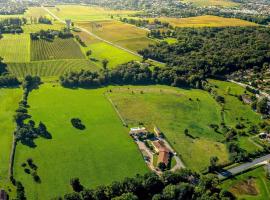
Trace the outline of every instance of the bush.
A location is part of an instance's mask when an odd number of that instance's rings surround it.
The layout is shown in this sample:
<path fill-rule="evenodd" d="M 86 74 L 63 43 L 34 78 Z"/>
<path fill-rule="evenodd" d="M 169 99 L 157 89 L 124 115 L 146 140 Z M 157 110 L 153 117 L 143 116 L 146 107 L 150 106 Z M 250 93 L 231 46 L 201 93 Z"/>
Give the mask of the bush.
<path fill-rule="evenodd" d="M 86 128 L 85 125 L 83 125 L 81 120 L 78 118 L 74 118 L 70 120 L 72 121 L 71 122 L 74 127 L 78 129 L 83 130 Z"/>

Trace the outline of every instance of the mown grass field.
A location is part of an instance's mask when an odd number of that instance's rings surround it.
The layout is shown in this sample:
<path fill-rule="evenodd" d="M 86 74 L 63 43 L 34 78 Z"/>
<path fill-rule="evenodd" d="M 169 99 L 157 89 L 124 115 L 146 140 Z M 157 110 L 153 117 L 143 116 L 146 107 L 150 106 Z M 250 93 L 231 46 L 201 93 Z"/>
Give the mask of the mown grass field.
<path fill-rule="evenodd" d="M 192 3 L 194 5 L 202 7 L 205 6 L 212 6 L 229 7 L 234 7 L 239 6 L 239 4 L 230 0 L 182 0 L 183 2 Z"/>
<path fill-rule="evenodd" d="M 28 19 L 32 17 L 33 18 L 46 17 L 51 19 L 51 17 L 46 10 L 45 10 L 41 7 L 28 7 L 28 8 L 24 14 L 25 17 L 28 18 Z"/>
<path fill-rule="evenodd" d="M 257 26 L 257 24 L 243 20 L 234 18 L 226 18 L 215 16 L 209 15 L 206 15 L 202 16 L 193 17 L 185 18 L 172 18 L 164 17 L 158 18 L 158 20 L 169 23 L 173 26 L 178 27 L 196 27 L 194 28 L 201 27 L 218 27 L 237 26 Z M 152 20 L 154 19 L 149 19 Z"/>
<path fill-rule="evenodd" d="M 45 123 L 49 132 L 51 133 L 52 139 L 44 139 L 42 138 L 35 140 L 37 147 L 31 148 L 18 143 L 15 161 L 15 178 L 23 182 L 28 199 L 35 199 L 46 200 L 67 192 L 71 192 L 71 188 L 69 182 L 71 177 L 79 177 L 83 185 L 92 188 L 100 184 L 107 184 L 125 177 L 131 177 L 138 173 L 146 173 L 148 170 L 136 145 L 130 137 L 128 133 L 129 130 L 123 126 L 112 106 L 103 94 L 107 89 L 94 89 L 90 90 L 82 89 L 65 89 L 59 86 L 51 84 L 43 84 L 40 89 L 32 91 L 29 97 L 29 112 L 37 123 L 41 121 Z M 29 175 L 25 173 L 21 165 L 30 156 L 38 167 L 37 172 L 41 179 L 41 184 L 34 183 L 33 178 Z M 74 128 L 71 124 L 70 120 L 77 117 L 81 119 L 86 128 L 82 131 Z"/>
<path fill-rule="evenodd" d="M 265 176 L 266 172 L 263 167 L 260 167 L 253 170 L 237 176 L 235 178 L 229 179 L 225 181 L 221 184 L 221 187 L 228 190 L 234 194 L 238 199 L 253 200 L 259 200 L 257 199 L 265 200 L 269 198 L 270 194 L 270 181 Z"/>
<path fill-rule="evenodd" d="M 65 39 L 55 38 L 52 42 L 41 39 L 39 40 L 32 40 L 31 43 L 31 61 L 47 60 L 66 59 L 84 59 L 85 57 L 81 51 L 79 44 L 76 43 L 73 38 Z"/>
<path fill-rule="evenodd" d="M 101 68 L 97 64 L 88 60 L 84 59 L 72 59 L 68 60 L 55 60 L 39 61 L 35 61 L 27 63 L 8 63 L 8 67 L 7 68 L 10 73 L 13 74 L 18 77 L 21 78 L 25 77 L 27 75 L 37 75 L 44 78 L 45 77 L 58 77 L 66 72 L 73 71 L 77 71 L 82 69 L 89 70 L 97 71 Z"/>
<path fill-rule="evenodd" d="M 92 58 L 96 59 L 95 64 L 100 65 L 98 66 L 102 67 L 102 61 L 103 59 L 107 59 L 109 61 L 108 66 L 109 68 L 113 68 L 121 64 L 134 60 L 141 61 L 141 58 L 138 56 L 134 55 L 130 53 L 120 49 L 104 42 L 98 42 L 100 43 L 95 43 L 84 49 L 87 51 L 87 50 L 91 50 L 92 52 L 90 58 Z"/>
<path fill-rule="evenodd" d="M 118 45 L 134 51 L 148 47 L 149 44 L 154 44 L 155 42 L 147 37 L 146 34 L 147 36 L 148 31 L 144 30 L 132 25 L 123 23 L 115 20 L 105 20 L 107 21 L 86 22 L 82 22 L 78 23 L 77 22 L 78 26 L 82 27 L 104 39 L 114 43 Z"/>
<path fill-rule="evenodd" d="M 9 165 L 10 153 L 12 145 L 12 139 L 13 133 L 15 130 L 15 124 L 13 121 L 13 117 L 18 106 L 18 102 L 21 100 L 22 94 L 22 90 L 15 88 L 10 89 L 4 88 L 6 89 L 2 88 L 0 90 L 0 148 L 0 183 L 0 188 L 4 188 L 7 189 L 6 187 L 9 182 L 8 169 Z"/>
<path fill-rule="evenodd" d="M 4 62 L 29 62 L 30 60 L 30 36 L 27 34 L 14 34 L 16 35 L 10 34 L 4 34 L 2 39 L 0 39 L 0 55 L 3 59 L 4 57 Z"/>
<path fill-rule="evenodd" d="M 137 126 L 142 123 L 152 131 L 154 125 L 158 126 L 164 133 L 171 144 L 179 154 L 188 168 L 196 170 L 202 170 L 209 165 L 209 160 L 211 156 L 218 156 L 221 163 L 228 161 L 228 155 L 224 144 L 217 141 L 223 141 L 223 136 L 213 131 L 209 126 L 210 124 L 214 123 L 218 124 L 221 122 L 220 107 L 208 93 L 201 90 L 196 90 L 180 89 L 164 86 L 127 86 L 125 87 L 115 88 L 109 94 L 119 111 L 130 127 Z M 188 129 L 191 137 L 184 134 L 184 129 Z"/>
<path fill-rule="evenodd" d="M 79 21 L 106 20 L 111 19 L 111 16 L 124 17 L 133 14 L 137 13 L 137 11 L 121 10 L 111 10 L 99 7 L 90 6 L 74 5 L 57 5 L 57 6 L 53 8 L 54 7 L 47 8 L 59 17 L 64 20 L 66 19 L 70 19 L 74 21 Z"/>

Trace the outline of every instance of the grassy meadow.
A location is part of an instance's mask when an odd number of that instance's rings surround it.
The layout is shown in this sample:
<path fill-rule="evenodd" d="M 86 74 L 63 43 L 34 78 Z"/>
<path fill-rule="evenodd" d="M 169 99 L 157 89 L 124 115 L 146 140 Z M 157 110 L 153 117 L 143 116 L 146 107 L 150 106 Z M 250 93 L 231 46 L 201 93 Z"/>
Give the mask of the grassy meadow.
<path fill-rule="evenodd" d="M 3 59 L 4 57 L 4 62 L 29 62 L 30 60 L 30 36 L 27 34 L 4 34 L 2 39 L 0 39 L 0 55 Z"/>
<path fill-rule="evenodd" d="M 55 23 L 51 25 L 49 24 L 29 24 L 25 25 L 22 27 L 24 31 L 24 33 L 32 33 L 39 32 L 41 30 L 60 30 L 64 28 L 66 26 L 63 24 L 59 23 Z"/>
<path fill-rule="evenodd" d="M 221 187 L 228 190 L 234 194 L 237 198 L 238 199 L 248 200 L 267 199 L 270 195 L 270 181 L 265 176 L 266 172 L 263 166 L 239 175 L 234 178 L 226 180 L 221 184 Z"/>
<path fill-rule="evenodd" d="M 223 136 L 214 132 L 209 126 L 211 123 L 215 123 L 219 124 L 221 122 L 220 107 L 208 93 L 200 90 L 179 89 L 165 86 L 129 86 L 116 88 L 109 94 L 112 100 L 123 117 L 130 126 L 138 126 L 138 124 L 142 123 L 152 131 L 154 125 L 158 126 L 164 133 L 171 144 L 181 157 L 188 168 L 196 170 L 202 170 L 209 165 L 209 157 L 217 155 L 222 163 L 228 161 L 228 155 L 225 145 L 219 142 L 219 141 L 223 140 Z M 184 129 L 188 129 L 191 137 L 184 134 Z"/>
<path fill-rule="evenodd" d="M 161 21 L 170 23 L 172 26 L 177 27 L 192 27 L 196 28 L 203 27 L 219 27 L 236 26 L 234 27 L 241 26 L 258 26 L 255 23 L 239 19 L 233 18 L 226 18 L 217 16 L 209 15 L 203 15 L 205 16 L 200 16 L 184 18 L 172 18 L 166 17 L 156 18 Z M 155 19 L 151 19 L 149 20 L 153 20 Z"/>
<path fill-rule="evenodd" d="M 26 77 L 24 76 L 29 75 L 37 75 L 43 78 L 46 77 L 55 77 L 56 79 L 61 75 L 62 75 L 66 72 L 73 71 L 77 71 L 83 69 L 87 70 L 98 71 L 101 67 L 95 63 L 85 59 L 72 59 L 68 60 L 53 60 L 39 61 L 35 61 L 27 63 L 8 63 L 7 70 L 12 74 L 20 78 Z"/>
<path fill-rule="evenodd" d="M 72 39 L 72 38 L 67 39 L 63 39 L 57 38 L 52 41 L 47 41 L 42 39 L 38 40 L 32 40 L 31 43 L 31 61 L 47 60 L 66 59 L 81 59 L 85 58 L 85 57 L 81 51 L 79 44 Z"/>
<path fill-rule="evenodd" d="M 102 20 L 106 20 L 111 19 L 111 16 L 124 17 L 133 14 L 137 13 L 137 11 L 123 10 L 112 10 L 95 6 L 72 5 L 71 5 L 57 5 L 56 7 L 52 7 L 48 8 L 49 10 L 62 19 L 70 19 L 74 21 L 89 21 Z"/>
<path fill-rule="evenodd" d="M 0 164 L 1 162 L 0 169 L 0 188 L 4 187 L 9 182 L 8 171 L 10 155 L 10 152 L 12 145 L 13 132 L 15 131 L 15 124 L 13 120 L 13 117 L 18 106 L 18 102 L 21 100 L 22 96 L 22 90 L 18 88 L 11 88 L 9 89 L 5 88 L 1 88 L 0 91 L 0 148 Z"/>
<path fill-rule="evenodd" d="M 76 24 L 81 27 L 82 27 L 104 39 L 131 50 L 136 52 L 137 50 L 142 49 L 148 47 L 149 44 L 155 44 L 154 40 L 147 38 L 147 35 L 148 31 L 144 30 L 132 25 L 123 23 L 115 20 L 105 20 L 107 21 L 85 22 L 80 22 Z"/>
<path fill-rule="evenodd" d="M 69 182 L 71 177 L 79 177 L 84 186 L 92 188 L 100 184 L 108 184 L 115 180 L 120 180 L 127 176 L 133 176 L 138 173 L 146 173 L 148 170 L 136 145 L 130 137 L 128 133 L 128 129 L 124 127 L 109 101 L 104 96 L 105 89 L 94 89 L 90 90 L 82 89 L 65 89 L 57 85 L 51 84 L 43 84 L 40 89 L 32 91 L 29 97 L 29 112 L 35 122 L 41 121 L 46 124 L 48 130 L 52 136 L 52 139 L 48 139 L 40 138 L 35 140 L 36 145 L 35 149 L 18 143 L 15 161 L 15 178 L 23 182 L 28 199 L 48 199 L 72 191 Z M 31 157 L 38 168 L 37 172 L 41 179 L 40 184 L 34 182 L 32 176 L 25 173 L 21 164 Z M 80 118 L 86 127 L 86 130 L 79 130 L 73 127 L 70 121 L 73 118 Z"/>
<path fill-rule="evenodd" d="M 192 3 L 194 5 L 202 7 L 205 6 L 211 6 L 228 7 L 234 7 L 239 6 L 239 4 L 230 0 L 181 0 L 184 2 L 188 3 Z"/>

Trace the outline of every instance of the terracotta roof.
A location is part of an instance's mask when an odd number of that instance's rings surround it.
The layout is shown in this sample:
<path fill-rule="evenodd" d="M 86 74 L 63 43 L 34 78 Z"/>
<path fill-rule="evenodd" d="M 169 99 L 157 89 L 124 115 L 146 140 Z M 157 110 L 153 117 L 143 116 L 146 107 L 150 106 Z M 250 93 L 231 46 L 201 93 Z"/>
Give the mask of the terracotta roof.
<path fill-rule="evenodd" d="M 158 149 L 159 152 L 163 151 L 168 152 L 170 152 L 168 148 L 166 147 L 162 141 L 158 140 L 159 141 L 154 141 L 153 144 L 154 145 L 156 149 Z"/>
<path fill-rule="evenodd" d="M 166 151 L 160 151 L 158 157 L 158 163 L 163 163 L 167 166 L 169 163 L 170 153 Z"/>

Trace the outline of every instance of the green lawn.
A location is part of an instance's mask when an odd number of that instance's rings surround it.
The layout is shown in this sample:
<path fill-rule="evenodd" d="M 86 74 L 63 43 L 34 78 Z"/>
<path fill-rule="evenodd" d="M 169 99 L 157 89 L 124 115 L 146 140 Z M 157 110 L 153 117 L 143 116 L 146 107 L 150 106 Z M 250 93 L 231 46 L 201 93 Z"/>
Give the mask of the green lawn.
<path fill-rule="evenodd" d="M 107 184 L 113 181 L 133 176 L 137 173 L 146 173 L 148 170 L 137 147 L 128 134 L 128 129 L 122 126 L 121 122 L 110 103 L 103 94 L 106 89 L 94 89 L 90 90 L 82 89 L 65 89 L 57 85 L 49 84 L 44 84 L 39 89 L 32 92 L 29 97 L 30 113 L 36 122 L 43 121 L 46 125 L 48 130 L 52 136 L 52 140 L 42 139 L 35 140 L 37 147 L 32 148 L 19 144 L 17 148 L 15 163 L 15 175 L 16 179 L 22 181 L 25 188 L 28 199 L 49 199 L 58 195 L 71 191 L 69 183 L 71 177 L 79 177 L 83 185 L 87 187 L 94 187 L 100 184 Z M 21 165 L 29 157 L 33 158 L 34 163 L 38 166 L 37 172 L 41 179 L 41 184 L 34 183 L 32 177 L 24 172 Z M 75 129 L 70 122 L 71 118 L 79 117 L 87 128 L 83 131 Z"/>
<path fill-rule="evenodd" d="M 268 199 L 270 195 L 270 180 L 266 179 L 265 175 L 266 173 L 263 167 L 260 167 L 253 170 L 237 176 L 234 178 L 226 180 L 221 184 L 221 187 L 230 191 L 239 199 L 242 200 L 258 200 L 256 199 L 264 200 Z"/>
<path fill-rule="evenodd" d="M 30 60 L 30 38 L 29 34 L 4 34 L 2 39 L 0 39 L 0 57 L 4 58 L 4 62 L 29 62 Z"/>
<path fill-rule="evenodd" d="M 108 68 L 113 68 L 120 64 L 121 64 L 134 60 L 140 61 L 142 59 L 141 58 L 118 48 L 104 42 L 98 42 L 100 43 L 95 43 L 84 49 L 87 51 L 87 50 L 91 50 L 92 51 L 92 55 L 89 57 L 97 60 L 96 63 L 101 66 L 102 66 L 102 60 L 105 59 L 109 60 L 108 66 L 110 67 Z"/>
<path fill-rule="evenodd" d="M 139 123 L 144 123 L 145 126 L 152 130 L 154 125 L 157 125 L 164 133 L 168 139 L 168 140 L 183 159 L 188 168 L 196 170 L 202 170 L 209 165 L 210 156 L 217 156 L 220 158 L 220 162 L 224 162 L 228 161 L 228 155 L 225 145 L 219 142 L 223 140 L 223 135 L 215 132 L 208 126 L 212 123 L 218 124 L 221 122 L 220 107 L 208 93 L 201 90 L 196 90 L 180 89 L 164 86 L 145 86 L 127 87 L 116 88 L 111 91 L 110 96 L 125 120 L 131 126 L 138 126 Z M 184 135 L 184 129 L 188 129 L 190 134 L 195 138 Z"/>
<path fill-rule="evenodd" d="M 15 130 L 15 124 L 13 121 L 13 117 L 18 106 L 18 102 L 20 101 L 22 93 L 22 90 L 18 88 L 10 89 L 6 89 L 2 88 L 1 90 L 0 88 L 0 148 L 0 164 L 0 188 L 5 187 L 9 180 L 8 173 L 9 160 L 10 156 L 10 152 L 12 144 L 12 137 L 13 133 Z"/>

